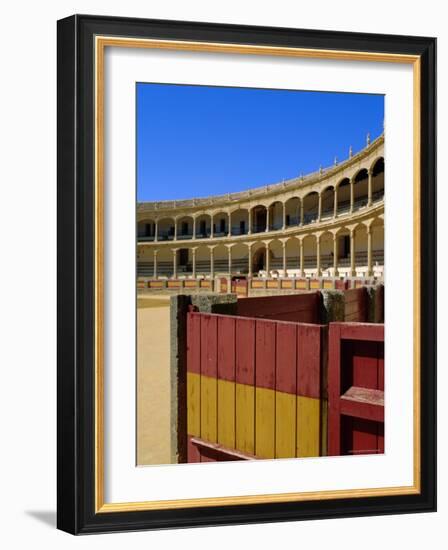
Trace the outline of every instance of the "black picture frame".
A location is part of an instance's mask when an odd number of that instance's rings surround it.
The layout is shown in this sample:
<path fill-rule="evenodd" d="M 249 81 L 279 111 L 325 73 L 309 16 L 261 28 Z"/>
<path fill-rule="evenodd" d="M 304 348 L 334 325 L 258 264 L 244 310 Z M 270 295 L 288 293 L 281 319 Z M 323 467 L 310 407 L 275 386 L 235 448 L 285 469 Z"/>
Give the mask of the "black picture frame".
<path fill-rule="evenodd" d="M 58 420 L 57 521 L 58 528 L 74 534 L 135 530 L 286 521 L 436 511 L 436 154 L 436 42 L 434 38 L 263 27 L 77 15 L 58 21 L 58 173 L 58 385 L 57 416 Z M 421 389 L 421 481 L 419 494 L 222 506 L 95 513 L 95 395 L 94 386 L 95 232 L 94 56 L 92 52 L 96 35 L 285 47 L 412 55 L 420 57 L 421 83 L 421 120 L 420 205 L 421 227 L 420 297 L 421 303 L 420 331 Z"/>

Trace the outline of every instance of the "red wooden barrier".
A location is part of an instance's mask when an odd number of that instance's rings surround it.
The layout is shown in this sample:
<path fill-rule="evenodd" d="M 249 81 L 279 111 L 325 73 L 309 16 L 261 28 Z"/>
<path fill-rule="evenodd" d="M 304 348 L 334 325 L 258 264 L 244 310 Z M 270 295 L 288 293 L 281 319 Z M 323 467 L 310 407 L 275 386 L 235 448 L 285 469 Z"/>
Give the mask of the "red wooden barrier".
<path fill-rule="evenodd" d="M 221 460 L 246 460 L 256 458 L 319 456 L 321 452 L 322 419 L 321 412 L 323 392 L 322 380 L 326 326 L 194 312 L 187 313 L 187 366 L 188 462 L 201 462 Z"/>
<path fill-rule="evenodd" d="M 320 298 L 319 293 L 315 292 L 279 296 L 257 297 L 242 299 L 238 300 L 237 311 L 238 316 L 262 318 L 305 323 L 319 323 L 319 310 Z"/>
<path fill-rule="evenodd" d="M 331 323 L 329 331 L 328 396 L 329 413 L 328 424 L 328 454 L 333 456 L 351 454 L 376 454 L 384 452 L 384 324 Z"/>
<path fill-rule="evenodd" d="M 344 290 L 345 305 L 344 320 L 347 322 L 366 322 L 368 319 L 367 289 L 364 287 L 359 288 Z"/>

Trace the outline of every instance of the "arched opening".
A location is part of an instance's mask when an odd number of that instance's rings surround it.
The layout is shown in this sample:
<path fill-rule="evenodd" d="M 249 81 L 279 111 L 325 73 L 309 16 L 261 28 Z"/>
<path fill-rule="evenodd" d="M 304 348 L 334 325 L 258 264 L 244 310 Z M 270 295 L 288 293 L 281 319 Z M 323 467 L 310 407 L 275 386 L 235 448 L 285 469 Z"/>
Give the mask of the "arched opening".
<path fill-rule="evenodd" d="M 317 243 L 315 235 L 306 235 L 303 240 L 304 266 L 305 275 L 309 277 L 311 276 L 315 276 L 317 271 Z"/>
<path fill-rule="evenodd" d="M 192 272 L 192 260 L 191 253 L 192 255 L 191 249 L 187 248 L 181 248 L 177 250 L 177 273 L 180 278 L 184 277 L 188 274 Z"/>
<path fill-rule="evenodd" d="M 267 211 L 266 207 L 262 205 L 258 205 L 253 208 L 252 213 L 252 233 L 258 233 L 266 231 Z"/>
<path fill-rule="evenodd" d="M 210 274 L 210 250 L 207 246 L 203 245 L 204 246 L 199 246 L 196 250 L 195 256 L 196 270 L 196 277 L 204 277 Z"/>
<path fill-rule="evenodd" d="M 237 274 L 248 274 L 248 268 L 249 252 L 247 244 L 239 243 L 234 245 L 231 249 L 232 259 L 232 273 Z"/>
<path fill-rule="evenodd" d="M 247 234 L 248 230 L 248 218 L 249 212 L 245 209 L 239 209 L 231 212 L 231 225 L 232 223 L 231 232 L 232 235 L 243 235 Z"/>
<path fill-rule="evenodd" d="M 283 203 L 279 201 L 276 201 L 269 206 L 269 230 L 278 230 L 283 228 Z"/>
<path fill-rule="evenodd" d="M 215 247 L 213 251 L 214 261 L 214 271 L 215 275 L 224 275 L 228 273 L 228 248 L 222 244 Z"/>
<path fill-rule="evenodd" d="M 367 205 L 368 201 L 368 171 L 365 169 L 361 169 L 357 174 L 354 179 L 354 187 L 353 191 L 354 195 L 354 210 L 361 208 Z"/>
<path fill-rule="evenodd" d="M 383 278 L 384 272 L 384 220 L 380 218 L 376 218 L 371 226 L 372 254 L 372 262 L 373 272 L 374 276 Z"/>
<path fill-rule="evenodd" d="M 260 271 L 264 271 L 266 266 L 266 248 L 264 244 L 259 244 L 252 254 L 252 272 L 254 275 L 258 275 Z"/>
<path fill-rule="evenodd" d="M 284 276 L 283 269 L 283 246 L 281 241 L 274 239 L 269 244 L 269 260 L 269 270 L 271 275 L 275 276 Z"/>
<path fill-rule="evenodd" d="M 193 218 L 190 216 L 181 216 L 177 221 L 177 240 L 185 240 L 193 238 Z"/>
<path fill-rule="evenodd" d="M 321 194 L 322 207 L 321 212 L 321 219 L 326 219 L 330 218 L 334 216 L 334 186 L 329 186 L 322 191 Z"/>
<path fill-rule="evenodd" d="M 174 240 L 175 224 L 173 218 L 163 218 L 158 223 L 158 233 L 157 238 L 159 241 Z"/>
<path fill-rule="evenodd" d="M 327 231 L 321 235 L 320 240 L 320 264 L 322 275 L 331 276 L 333 275 L 334 260 L 333 241 L 333 234 Z"/>
<path fill-rule="evenodd" d="M 350 275 L 350 249 L 351 245 L 350 236 L 350 231 L 346 228 L 341 228 L 337 234 L 337 244 L 338 266 L 338 270 L 339 276 L 346 276 Z"/>
<path fill-rule="evenodd" d="M 380 157 L 374 164 L 372 168 L 372 201 L 374 202 L 379 201 L 384 199 L 384 158 Z"/>
<path fill-rule="evenodd" d="M 196 238 L 206 238 L 210 237 L 211 231 L 211 216 L 207 214 L 202 214 L 197 217 L 195 222 L 196 232 Z"/>
<path fill-rule="evenodd" d="M 318 217 L 318 211 L 319 197 L 317 192 L 311 192 L 303 198 L 303 208 L 304 216 L 303 223 L 304 225 L 312 223 L 316 221 Z"/>
<path fill-rule="evenodd" d="M 286 227 L 291 227 L 300 225 L 300 199 L 297 197 L 292 197 L 286 201 L 285 206 L 286 212 L 285 217 L 285 221 Z"/>
<path fill-rule="evenodd" d="M 227 212 L 218 212 L 213 215 L 213 231 L 214 237 L 222 237 L 227 236 L 229 231 L 228 216 Z"/>
<path fill-rule="evenodd" d="M 339 215 L 350 211 L 350 182 L 349 178 L 345 178 L 341 181 L 340 181 L 337 187 L 337 214 Z"/>
<path fill-rule="evenodd" d="M 286 242 L 286 262 L 287 276 L 299 275 L 300 261 L 300 246 L 298 238 L 290 237 Z"/>
<path fill-rule="evenodd" d="M 147 219 L 146 220 L 142 220 L 138 222 L 137 227 L 137 234 L 138 240 L 143 241 L 153 241 L 155 236 L 155 223 L 153 220 Z"/>

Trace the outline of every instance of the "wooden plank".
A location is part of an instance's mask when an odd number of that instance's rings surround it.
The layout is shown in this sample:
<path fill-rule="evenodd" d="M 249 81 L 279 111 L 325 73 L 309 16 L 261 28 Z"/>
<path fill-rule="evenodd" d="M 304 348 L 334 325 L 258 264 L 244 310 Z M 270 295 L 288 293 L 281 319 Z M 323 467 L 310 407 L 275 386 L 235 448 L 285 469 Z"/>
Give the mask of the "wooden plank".
<path fill-rule="evenodd" d="M 255 388 L 253 385 L 239 384 L 237 383 L 235 388 L 236 402 L 236 449 L 246 453 L 254 454 L 255 450 Z"/>
<path fill-rule="evenodd" d="M 295 325 L 287 323 L 277 323 L 276 369 L 276 426 L 275 430 L 276 438 L 275 444 L 276 448 L 276 458 L 288 458 L 296 456 L 296 437 L 297 429 L 296 424 L 297 420 L 296 407 L 297 373 L 297 329 Z"/>
<path fill-rule="evenodd" d="M 384 342 L 384 324 L 364 323 L 330 323 L 333 325 L 338 325 L 340 329 L 340 334 L 342 339 L 365 340 Z"/>
<path fill-rule="evenodd" d="M 208 461 L 225 461 L 248 460 L 253 460 L 258 458 L 256 456 L 240 452 L 232 448 L 228 448 L 220 444 L 214 444 L 196 437 L 191 439 L 191 445 L 196 447 L 201 455 L 206 456 L 208 455 Z"/>
<path fill-rule="evenodd" d="M 194 439 L 192 435 L 188 434 L 187 445 L 187 459 L 188 463 L 197 463 L 201 462 L 201 456 L 198 447 L 191 441 Z"/>
<path fill-rule="evenodd" d="M 377 347 L 377 342 L 365 341 L 357 341 L 352 343 L 352 348 L 351 365 L 347 364 L 343 365 L 342 369 L 349 369 L 351 366 L 352 374 L 352 386 L 377 389 L 378 383 L 378 370 Z"/>
<path fill-rule="evenodd" d="M 322 327 L 309 325 L 297 325 L 297 394 L 301 396 L 319 398 L 321 397 L 321 368 L 322 354 L 321 337 Z"/>
<path fill-rule="evenodd" d="M 378 349 L 377 347 L 378 365 L 378 380 L 377 385 L 378 389 L 384 391 L 384 344 L 383 342 L 379 342 L 377 343 Z"/>
<path fill-rule="evenodd" d="M 217 442 L 217 317 L 205 314 L 201 314 L 201 437 L 212 442 Z"/>
<path fill-rule="evenodd" d="M 275 389 L 275 373 L 276 351 L 276 323 L 269 321 L 257 320 L 255 324 L 255 386 L 272 389 Z"/>
<path fill-rule="evenodd" d="M 236 406 L 235 385 L 235 339 L 236 321 L 234 317 L 226 316 L 220 316 L 216 318 L 218 323 L 217 330 L 218 339 L 217 346 L 217 371 L 218 381 L 217 385 L 218 397 L 218 410 L 217 415 L 218 429 L 217 439 L 219 443 L 225 446 L 235 448 L 235 410 Z"/>
<path fill-rule="evenodd" d="M 234 448 L 236 447 L 235 429 L 236 395 L 235 382 L 227 381 L 229 380 L 218 379 L 217 384 L 217 397 L 218 401 L 217 424 L 217 442 L 227 447 Z"/>
<path fill-rule="evenodd" d="M 275 458 L 292 458 L 296 456 L 296 451 L 297 443 L 296 439 L 297 435 L 297 398 L 295 394 L 276 391 L 275 400 L 275 419 L 276 423 L 275 428 Z"/>
<path fill-rule="evenodd" d="M 373 420 L 379 422 L 384 422 L 384 393 L 379 390 L 374 390 L 366 388 L 357 388 L 353 387 L 340 398 L 340 414 L 368 420 Z"/>
<path fill-rule="evenodd" d="M 200 374 L 201 368 L 200 363 L 201 357 L 200 348 L 201 326 L 201 314 L 190 312 L 187 315 L 187 371 Z"/>
<path fill-rule="evenodd" d="M 315 457 L 320 456 L 321 450 L 321 403 L 319 399 L 301 396 L 297 396 L 297 440 L 296 457 Z"/>
<path fill-rule="evenodd" d="M 201 432 L 201 409 L 200 405 L 201 401 L 201 378 L 199 374 L 190 372 L 187 372 L 187 433 L 193 436 L 199 436 Z"/>
<path fill-rule="evenodd" d="M 255 455 L 259 458 L 264 458 L 266 459 L 275 458 L 275 412 L 276 393 L 274 390 L 256 386 L 255 391 Z"/>
<path fill-rule="evenodd" d="M 319 319 L 319 297 L 318 293 L 302 293 L 302 294 L 283 296 L 276 296 L 249 298 L 237 300 L 238 316 L 247 317 L 251 317 L 296 322 L 317 323 Z"/>
<path fill-rule="evenodd" d="M 341 391 L 340 362 L 341 357 L 340 344 L 340 338 L 341 324 L 337 323 L 330 323 L 329 332 L 328 367 L 328 456 L 337 456 L 341 454 L 341 423 L 339 407 L 339 399 Z"/>
<path fill-rule="evenodd" d="M 235 394 L 236 398 L 236 416 L 235 420 L 236 440 L 236 448 L 241 451 L 252 454 L 254 454 L 255 448 L 255 338 L 255 320 L 251 319 L 236 318 L 235 378 L 236 382 Z"/>

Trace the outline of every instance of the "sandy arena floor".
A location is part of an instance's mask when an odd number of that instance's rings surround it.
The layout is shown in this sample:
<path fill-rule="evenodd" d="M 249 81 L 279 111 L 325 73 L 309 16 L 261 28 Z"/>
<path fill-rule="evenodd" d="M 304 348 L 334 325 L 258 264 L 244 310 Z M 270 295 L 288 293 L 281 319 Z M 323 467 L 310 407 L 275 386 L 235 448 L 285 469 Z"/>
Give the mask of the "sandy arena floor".
<path fill-rule="evenodd" d="M 169 296 L 158 295 L 144 296 L 139 295 L 137 303 L 137 464 L 142 465 L 170 463 L 170 369 Z"/>

